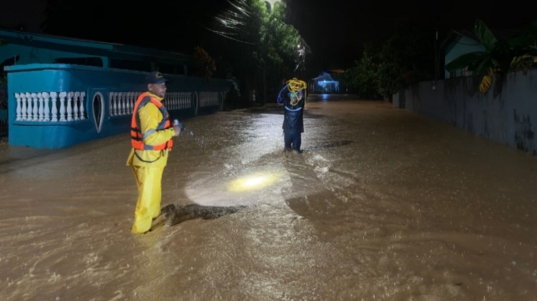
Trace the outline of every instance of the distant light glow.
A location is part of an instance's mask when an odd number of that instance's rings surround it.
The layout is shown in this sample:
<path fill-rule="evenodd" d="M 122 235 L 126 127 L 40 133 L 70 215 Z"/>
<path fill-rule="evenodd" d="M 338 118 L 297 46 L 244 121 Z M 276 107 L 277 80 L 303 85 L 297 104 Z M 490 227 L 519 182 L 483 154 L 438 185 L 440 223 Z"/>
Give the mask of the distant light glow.
<path fill-rule="evenodd" d="M 281 174 L 273 173 L 267 173 L 265 174 L 256 174 L 242 177 L 231 182 L 228 188 L 229 191 L 238 192 L 253 190 L 260 189 L 268 186 L 272 184 L 277 181 Z"/>

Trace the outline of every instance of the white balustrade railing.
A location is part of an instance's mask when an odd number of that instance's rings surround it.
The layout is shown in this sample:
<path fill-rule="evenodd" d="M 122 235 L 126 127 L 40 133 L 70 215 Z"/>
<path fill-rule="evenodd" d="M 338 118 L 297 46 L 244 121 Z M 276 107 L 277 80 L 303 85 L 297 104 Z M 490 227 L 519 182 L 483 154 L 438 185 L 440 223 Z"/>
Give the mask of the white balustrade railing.
<path fill-rule="evenodd" d="M 51 92 L 29 93 L 15 93 L 16 103 L 16 121 L 43 122 L 68 122 L 82 120 L 86 120 L 87 116 L 84 108 L 86 107 L 85 92 L 79 92 L 69 91 L 67 92 Z M 139 96 L 142 92 L 109 92 L 109 115 L 114 116 L 131 115 L 136 101 Z M 192 108 L 191 92 L 171 92 L 166 94 L 164 103 L 167 110 L 175 110 Z M 215 106 L 219 106 L 219 92 L 199 92 L 199 107 Z"/>
<path fill-rule="evenodd" d="M 135 103 L 142 92 L 109 92 L 109 112 L 110 116 L 114 116 L 131 115 L 133 111 Z M 173 110 L 192 108 L 191 99 L 191 92 L 171 92 L 166 94 L 165 99 L 163 103 L 168 111 Z"/>
<path fill-rule="evenodd" d="M 42 92 L 38 93 L 15 93 L 16 103 L 17 101 L 16 112 L 16 121 L 45 122 L 57 122 L 59 121 L 66 122 L 88 119 L 84 110 L 85 104 L 85 92 Z"/>
<path fill-rule="evenodd" d="M 166 93 L 166 97 L 164 101 L 165 106 L 168 111 L 173 110 L 192 108 L 191 97 L 192 92 L 172 92 L 170 93 Z"/>
<path fill-rule="evenodd" d="M 109 92 L 109 112 L 110 116 L 114 116 L 131 115 L 132 113 L 137 99 L 142 92 Z"/>
<path fill-rule="evenodd" d="M 200 92 L 199 97 L 199 107 L 215 106 L 219 106 L 219 92 Z"/>

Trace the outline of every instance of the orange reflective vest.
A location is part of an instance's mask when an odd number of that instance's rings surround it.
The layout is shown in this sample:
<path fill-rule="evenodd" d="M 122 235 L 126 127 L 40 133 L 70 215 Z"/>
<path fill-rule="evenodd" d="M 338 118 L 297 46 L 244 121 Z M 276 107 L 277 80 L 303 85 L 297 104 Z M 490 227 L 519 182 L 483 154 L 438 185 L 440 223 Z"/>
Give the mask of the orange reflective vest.
<path fill-rule="evenodd" d="M 173 146 L 173 140 L 171 139 L 164 143 L 157 145 L 150 145 L 144 144 L 143 139 L 148 136 L 159 130 L 167 129 L 172 127 L 169 119 L 169 115 L 167 111 L 161 102 L 156 99 L 152 97 L 146 92 L 143 92 L 138 98 L 135 104 L 132 117 L 131 124 L 131 141 L 132 147 L 136 150 L 162 150 L 166 149 L 171 151 Z M 141 130 L 140 122 L 138 113 L 139 109 L 149 103 L 150 102 L 157 106 L 162 114 L 163 118 L 161 122 L 157 126 L 156 130 L 150 130 L 146 133 L 142 133 Z"/>

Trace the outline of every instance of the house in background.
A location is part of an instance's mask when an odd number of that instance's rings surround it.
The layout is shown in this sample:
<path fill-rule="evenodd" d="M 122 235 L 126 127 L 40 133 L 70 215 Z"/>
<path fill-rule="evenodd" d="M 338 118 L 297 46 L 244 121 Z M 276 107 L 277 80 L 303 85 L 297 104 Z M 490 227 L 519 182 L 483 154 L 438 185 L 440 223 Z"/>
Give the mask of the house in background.
<path fill-rule="evenodd" d="M 139 95 L 148 89 L 143 80 L 150 71 L 160 71 L 168 77 L 166 100 L 166 107 L 172 118 L 180 118 L 196 116 L 200 112 L 209 112 L 223 109 L 223 103 L 232 83 L 228 80 L 212 78 L 209 83 L 203 78 L 188 75 L 188 66 L 191 59 L 188 55 L 154 49 L 118 44 L 83 40 L 5 29 L 0 29 L 0 40 L 4 45 L 0 47 L 0 79 L 7 75 L 7 85 L 0 86 L 0 125 L 0 134 L 8 133 L 8 144 L 51 149 L 68 147 L 80 143 L 129 131 L 132 110 Z"/>
<path fill-rule="evenodd" d="M 339 93 L 339 81 L 333 79 L 333 77 L 328 73 L 324 72 L 319 76 L 310 80 L 308 89 L 310 93 Z"/>
<path fill-rule="evenodd" d="M 441 60 L 442 58 L 444 63 L 441 63 L 442 69 L 444 70 L 443 74 L 439 74 L 445 78 L 450 78 L 466 76 L 471 76 L 474 74 L 466 68 L 461 69 L 451 73 L 445 70 L 445 66 L 457 58 L 464 54 L 480 51 L 485 51 L 484 46 L 480 43 L 478 38 L 473 31 L 467 30 L 451 30 L 440 45 Z M 520 30 L 505 29 L 507 30 L 491 30 L 491 31 L 498 41 L 507 41 L 516 34 Z"/>
<path fill-rule="evenodd" d="M 0 29 L 0 39 L 8 43 L 0 48 L 0 65 L 29 64 L 35 63 L 44 64 L 71 64 L 149 72 L 157 70 L 169 74 L 188 74 L 187 66 L 190 60 L 190 56 L 182 54 L 147 48 L 117 44 L 83 40 L 56 36 L 5 29 Z"/>

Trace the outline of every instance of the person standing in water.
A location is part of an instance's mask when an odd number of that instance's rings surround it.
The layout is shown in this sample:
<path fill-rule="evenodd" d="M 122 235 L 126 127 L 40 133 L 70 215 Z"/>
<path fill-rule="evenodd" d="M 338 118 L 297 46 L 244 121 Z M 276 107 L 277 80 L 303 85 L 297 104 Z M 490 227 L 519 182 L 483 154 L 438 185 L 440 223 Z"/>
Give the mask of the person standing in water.
<path fill-rule="evenodd" d="M 146 77 L 147 91 L 141 94 L 136 101 L 131 120 L 131 141 L 132 147 L 126 165 L 131 166 L 135 177 L 138 191 L 138 198 L 136 206 L 134 222 L 131 233 L 147 233 L 156 223 L 157 217 L 161 217 L 161 181 L 164 169 L 167 164 L 168 156 L 173 146 L 173 137 L 179 136 L 184 127 L 181 123 L 176 120 L 176 124 L 171 124 L 167 110 L 162 103 L 166 93 L 166 80 L 160 72 L 152 72 Z"/>
<path fill-rule="evenodd" d="M 302 138 L 301 140 L 301 135 L 304 131 L 303 114 L 305 103 L 305 94 L 306 82 L 294 78 L 286 82 L 286 86 L 279 92 L 277 103 L 284 106 L 284 118 L 282 127 L 284 135 L 284 151 L 288 152 L 292 151 L 296 153 L 302 153 L 301 146 Z"/>

